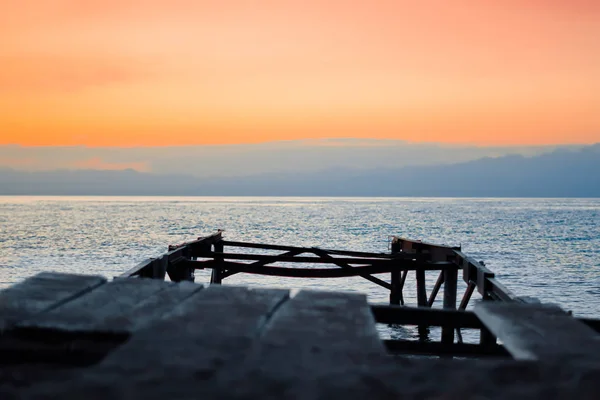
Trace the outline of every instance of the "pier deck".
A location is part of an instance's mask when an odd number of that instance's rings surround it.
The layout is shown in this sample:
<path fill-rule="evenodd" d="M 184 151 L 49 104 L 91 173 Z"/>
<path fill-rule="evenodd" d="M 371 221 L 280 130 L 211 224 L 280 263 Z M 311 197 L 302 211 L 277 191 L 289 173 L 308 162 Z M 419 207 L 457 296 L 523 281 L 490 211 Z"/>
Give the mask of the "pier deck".
<path fill-rule="evenodd" d="M 138 276 L 151 273 L 141 268 L 132 270 L 134 276 L 110 280 L 99 276 L 41 273 L 0 292 L 0 399 L 56 398 L 117 399 L 229 398 L 236 399 L 273 398 L 315 399 L 320 398 L 545 398 L 595 398 L 600 390 L 600 340 L 598 320 L 576 318 L 556 306 L 522 301 L 506 292 L 505 301 L 488 299 L 476 305 L 473 311 L 392 305 L 370 305 L 362 294 L 301 291 L 292 296 L 288 290 L 258 289 L 212 284 L 204 286 L 182 279 L 175 283 Z M 381 339 L 376 324 L 408 325 L 443 328 L 440 342 Z M 159 276 L 170 269 L 173 277 L 186 277 L 190 259 L 169 263 L 168 258 L 147 263 Z M 449 341 L 448 334 L 471 328 L 482 333 L 478 344 L 462 343 L 458 334 Z M 435 354 L 441 358 L 407 358 L 404 354 Z M 222 263 L 228 255 L 220 251 L 211 255 Z M 452 294 L 446 294 L 444 305 L 450 305 Z M 184 271 L 174 271 L 172 265 L 184 266 Z M 340 270 L 349 270 L 349 259 Z M 185 247 L 171 248 L 170 255 Z M 435 261 L 419 260 L 419 265 Z M 470 282 L 466 290 L 474 291 Z M 379 268 L 379 260 L 371 263 Z"/>

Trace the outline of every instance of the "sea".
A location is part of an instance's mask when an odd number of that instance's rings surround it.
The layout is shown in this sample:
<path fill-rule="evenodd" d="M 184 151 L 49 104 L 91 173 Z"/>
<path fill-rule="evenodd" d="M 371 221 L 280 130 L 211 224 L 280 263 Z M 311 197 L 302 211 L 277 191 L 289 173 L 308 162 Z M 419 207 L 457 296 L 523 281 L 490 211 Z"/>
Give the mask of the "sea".
<path fill-rule="evenodd" d="M 42 271 L 57 271 L 69 273 L 98 274 L 111 278 L 127 270 L 148 257 L 155 257 L 165 252 L 169 244 L 178 244 L 222 229 L 227 240 L 373 252 L 389 252 L 390 236 L 394 235 L 441 244 L 461 246 L 463 251 L 493 270 L 500 281 L 517 295 L 534 297 L 543 302 L 555 303 L 577 316 L 600 318 L 600 199 L 482 198 L 382 198 L 250 197 L 36 197 L 0 196 L 0 290 Z M 237 274 L 224 280 L 224 284 L 258 287 L 284 287 L 296 291 L 305 289 L 365 293 L 371 303 L 387 303 L 390 295 L 386 290 L 361 278 L 301 279 Z M 408 275 L 404 295 L 408 306 L 416 303 L 415 276 Z M 196 283 L 208 283 L 210 271 L 196 271 Z M 428 294 L 437 279 L 436 272 L 427 272 Z M 459 301 L 466 286 L 459 281 Z M 380 279 L 389 280 L 389 274 L 381 274 Z M 412 336 L 408 331 L 397 336 Z M 474 294 L 472 305 L 480 295 Z"/>

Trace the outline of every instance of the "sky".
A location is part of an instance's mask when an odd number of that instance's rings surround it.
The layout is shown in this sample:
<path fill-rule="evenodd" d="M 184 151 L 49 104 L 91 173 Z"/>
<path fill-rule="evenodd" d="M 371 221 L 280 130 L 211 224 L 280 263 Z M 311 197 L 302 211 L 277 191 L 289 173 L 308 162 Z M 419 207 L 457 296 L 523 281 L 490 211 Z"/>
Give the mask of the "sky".
<path fill-rule="evenodd" d="M 0 145 L 40 146 L 131 147 L 226 145 L 332 138 L 351 138 L 491 146 L 590 144 L 600 141 L 600 0 L 395 0 L 345 1 L 231 0 L 224 1 L 182 0 L 1 0 L 0 5 Z"/>

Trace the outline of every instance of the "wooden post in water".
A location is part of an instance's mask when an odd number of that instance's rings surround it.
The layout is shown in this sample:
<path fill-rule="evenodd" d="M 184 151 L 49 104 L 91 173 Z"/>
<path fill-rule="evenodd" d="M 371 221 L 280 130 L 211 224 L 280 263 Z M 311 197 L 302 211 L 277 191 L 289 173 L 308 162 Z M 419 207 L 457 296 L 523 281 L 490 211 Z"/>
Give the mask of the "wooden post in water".
<path fill-rule="evenodd" d="M 212 269 L 211 279 L 210 284 L 221 284 L 224 271 L 222 267 L 217 267 Z M 222 239 L 214 243 L 213 248 L 215 253 L 224 253 L 224 245 Z M 223 257 L 219 256 L 214 257 L 216 264 L 221 264 L 220 261 L 223 261 Z"/>
<path fill-rule="evenodd" d="M 390 279 L 391 287 L 389 299 L 391 305 L 397 305 L 404 304 L 402 289 L 401 280 L 401 275 L 402 271 L 400 269 L 391 271 L 391 281 Z M 396 254 L 400 252 L 401 248 L 400 242 L 393 240 L 391 246 L 391 253 Z"/>
<path fill-rule="evenodd" d="M 481 328 L 480 333 L 480 344 L 484 346 L 489 346 L 494 345 L 497 343 L 497 339 L 495 335 L 488 329 L 485 326 Z M 491 301 L 493 300 L 486 292 L 483 296 L 482 300 L 485 301 Z"/>
<path fill-rule="evenodd" d="M 444 287 L 443 308 L 454 310 L 456 309 L 457 295 L 458 268 L 446 268 L 444 271 Z M 450 344 L 454 343 L 454 327 L 443 326 L 442 329 L 442 343 Z"/>
<path fill-rule="evenodd" d="M 425 270 L 420 268 L 415 271 L 416 273 L 417 295 L 417 302 L 419 307 L 428 307 L 428 301 L 426 291 Z"/>
<path fill-rule="evenodd" d="M 419 268 L 415 270 L 416 276 L 417 301 L 418 307 L 428 307 L 428 300 L 426 290 L 425 269 Z M 425 325 L 419 325 L 418 328 L 419 341 L 429 341 L 429 327 Z M 422 254 L 422 249 L 420 245 L 415 252 L 418 254 Z"/>

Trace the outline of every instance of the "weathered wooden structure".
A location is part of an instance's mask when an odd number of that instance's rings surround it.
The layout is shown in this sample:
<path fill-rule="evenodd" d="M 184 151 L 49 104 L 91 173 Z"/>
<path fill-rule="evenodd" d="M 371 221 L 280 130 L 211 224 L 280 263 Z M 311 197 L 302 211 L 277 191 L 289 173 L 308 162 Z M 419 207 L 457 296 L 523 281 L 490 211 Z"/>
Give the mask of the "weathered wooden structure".
<path fill-rule="evenodd" d="M 600 387 L 599 320 L 575 318 L 558 307 L 517 297 L 499 283 L 491 271 L 456 248 L 393 237 L 391 253 L 370 253 L 225 241 L 220 233 L 170 248 L 164 256 L 144 262 L 112 281 L 96 276 L 42 273 L 0 292 L 0 398 L 112 398 L 116 399 L 229 398 L 549 398 L 594 398 Z M 247 273 L 306 278 L 355 276 L 364 278 L 390 291 L 390 305 L 370 305 L 361 294 L 303 291 L 291 297 L 288 290 L 258 289 L 221 285 L 222 280 L 236 273 Z M 409 325 L 442 328 L 440 341 L 381 339 L 376 324 Z M 414 274 L 418 307 L 401 306 L 408 274 Z M 211 282 L 206 286 L 193 283 L 195 269 L 212 269 Z M 480 331 L 480 343 L 462 343 L 461 329 Z M 437 271 L 437 280 L 428 296 L 425 289 L 426 271 Z M 462 270 L 466 291 L 457 307 L 458 270 Z M 476 288 L 483 299 L 469 312 L 465 309 Z M 442 358 L 404 358 L 397 354 L 428 354 Z M 431 307 L 443 287 L 443 308 Z M 311 264 L 303 268 L 271 265 L 275 263 Z M 252 249 L 253 253 L 229 252 L 224 249 Z M 276 255 L 258 254 L 258 250 L 284 252 Z M 387 273 L 389 280 L 373 277 Z"/>

